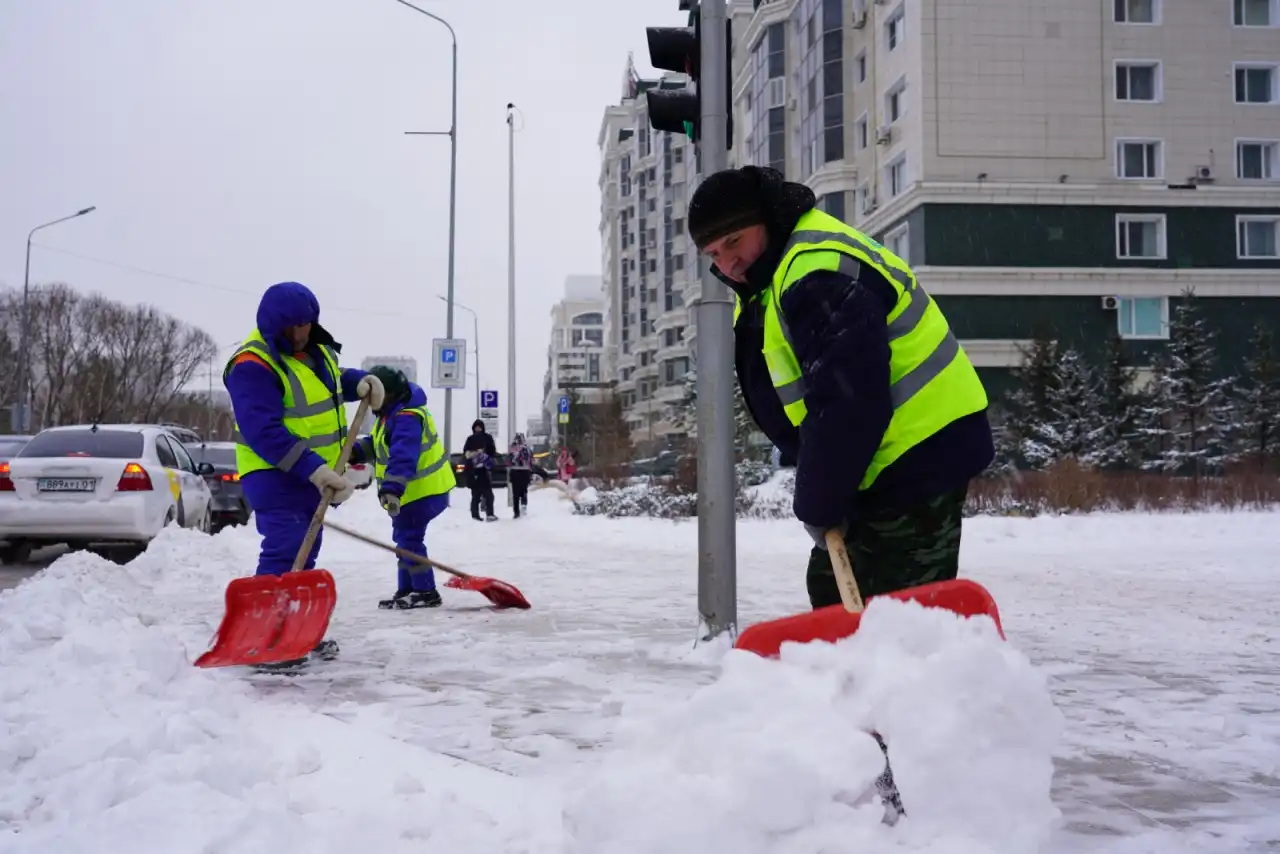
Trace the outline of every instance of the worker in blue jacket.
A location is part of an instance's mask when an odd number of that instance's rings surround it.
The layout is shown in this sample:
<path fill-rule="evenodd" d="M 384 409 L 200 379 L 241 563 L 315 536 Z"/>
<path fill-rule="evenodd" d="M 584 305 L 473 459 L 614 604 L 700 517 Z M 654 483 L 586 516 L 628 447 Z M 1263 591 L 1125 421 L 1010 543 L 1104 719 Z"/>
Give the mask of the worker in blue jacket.
<path fill-rule="evenodd" d="M 383 406 L 376 410 L 377 417 L 370 437 L 363 438 L 355 447 L 357 462 L 374 462 L 379 502 L 392 519 L 392 540 L 400 549 L 427 557 L 426 534 L 428 524 L 448 508 L 450 492 L 456 484 L 456 479 L 433 419 L 426 407 L 427 398 L 424 390 L 412 382 L 398 369 L 378 364 L 369 373 L 379 379 L 385 391 Z M 431 567 L 401 557 L 398 562 L 398 586 L 393 597 L 379 602 L 380 609 L 403 609 L 440 606 L 442 602 Z"/>
<path fill-rule="evenodd" d="M 305 286 L 296 282 L 281 282 L 268 287 L 257 308 L 256 327 L 227 362 L 223 376 L 234 409 L 237 466 L 246 499 L 253 507 L 257 530 L 263 539 L 256 573 L 278 575 L 290 570 L 321 498 L 321 490 L 330 490 L 332 503 L 337 505 L 352 495 L 352 485 L 334 470 L 348 427 L 343 403 L 366 399 L 373 409 L 382 406 L 384 391 L 378 378 L 356 369 L 339 367 L 338 357 L 341 347 L 319 322 L 320 308 L 316 296 Z M 314 568 L 322 538 L 318 534 L 304 567 Z M 325 641 L 314 651 L 323 656 L 336 653 L 336 643 Z"/>

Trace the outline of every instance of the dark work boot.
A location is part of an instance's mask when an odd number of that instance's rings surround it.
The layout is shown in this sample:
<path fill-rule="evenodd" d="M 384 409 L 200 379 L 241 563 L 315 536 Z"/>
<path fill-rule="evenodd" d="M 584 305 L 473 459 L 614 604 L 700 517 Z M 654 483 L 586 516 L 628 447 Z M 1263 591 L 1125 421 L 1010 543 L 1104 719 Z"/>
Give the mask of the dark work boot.
<path fill-rule="evenodd" d="M 442 603 L 442 598 L 436 590 L 426 591 L 416 591 L 406 590 L 398 592 L 390 599 L 379 601 L 379 608 L 386 609 L 407 609 L 429 607 L 439 607 Z"/>

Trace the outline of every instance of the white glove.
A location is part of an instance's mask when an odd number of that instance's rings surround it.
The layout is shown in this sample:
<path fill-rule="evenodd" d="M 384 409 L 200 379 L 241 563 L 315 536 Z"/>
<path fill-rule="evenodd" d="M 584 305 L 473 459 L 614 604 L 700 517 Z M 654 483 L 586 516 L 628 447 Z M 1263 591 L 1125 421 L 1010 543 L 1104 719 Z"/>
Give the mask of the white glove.
<path fill-rule="evenodd" d="M 379 497 L 382 508 L 387 512 L 389 516 L 394 517 L 399 514 L 401 507 L 401 498 L 393 493 L 382 493 Z"/>
<path fill-rule="evenodd" d="M 826 541 L 826 529 L 806 524 L 804 526 L 806 531 L 812 539 L 816 547 L 824 551 L 828 549 Z M 842 523 L 836 528 L 843 538 L 847 533 L 847 523 Z"/>
<path fill-rule="evenodd" d="M 379 410 L 383 406 L 385 395 L 385 390 L 383 385 L 376 375 L 367 374 L 358 381 L 356 388 L 357 396 L 361 399 L 367 399 L 372 410 Z"/>
<path fill-rule="evenodd" d="M 327 493 L 331 504 L 340 504 L 352 496 L 354 492 L 354 485 L 326 465 L 322 465 L 310 474 L 309 479 L 323 494 Z"/>

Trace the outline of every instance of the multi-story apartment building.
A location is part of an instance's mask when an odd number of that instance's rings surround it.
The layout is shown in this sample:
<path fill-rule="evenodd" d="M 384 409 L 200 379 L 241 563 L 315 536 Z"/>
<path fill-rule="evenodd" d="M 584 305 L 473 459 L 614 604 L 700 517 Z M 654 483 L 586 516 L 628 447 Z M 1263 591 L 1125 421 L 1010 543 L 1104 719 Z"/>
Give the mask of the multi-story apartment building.
<path fill-rule="evenodd" d="M 742 0 L 751 17 L 735 31 L 734 107 L 744 160 L 777 168 L 814 188 L 824 209 L 877 238 L 908 260 L 945 311 L 969 354 L 998 393 L 1028 339 L 1045 334 L 1094 352 L 1117 333 L 1140 364 L 1168 337 L 1170 307 L 1188 287 L 1201 298 L 1210 322 L 1220 329 L 1224 367 L 1238 365 L 1250 325 L 1260 319 L 1280 325 L 1280 6 L 1269 0 Z"/>
<path fill-rule="evenodd" d="M 601 152 L 600 172 L 602 261 L 604 274 L 607 348 L 612 360 L 609 366 L 633 441 L 639 447 L 661 442 L 678 431 L 677 411 L 684 396 L 684 378 L 693 366 L 688 302 L 696 297 L 697 266 L 694 248 L 685 233 L 685 214 L 695 175 L 694 150 L 686 136 L 652 131 L 643 92 L 652 87 L 678 87 L 684 85 L 684 75 L 669 74 L 656 81 L 639 80 L 629 72 L 627 90 L 619 104 L 606 109 L 598 139 Z"/>
<path fill-rule="evenodd" d="M 581 402 L 589 404 L 602 402 L 609 389 L 610 381 L 606 342 L 605 309 L 606 305 L 601 275 L 572 275 L 566 277 L 564 297 L 551 308 L 551 329 L 547 353 L 547 365 L 543 386 L 543 420 L 553 434 L 556 430 L 559 397 L 571 388 Z"/>

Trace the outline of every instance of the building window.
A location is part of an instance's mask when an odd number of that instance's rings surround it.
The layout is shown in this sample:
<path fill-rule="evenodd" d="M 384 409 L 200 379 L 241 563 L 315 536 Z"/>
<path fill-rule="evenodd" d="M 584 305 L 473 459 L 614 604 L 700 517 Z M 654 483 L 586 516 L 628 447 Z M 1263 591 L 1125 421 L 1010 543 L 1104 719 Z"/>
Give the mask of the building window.
<path fill-rule="evenodd" d="M 1166 217 L 1161 214 L 1117 214 L 1116 222 L 1117 259 L 1148 260 L 1157 260 L 1166 258 Z"/>
<path fill-rule="evenodd" d="M 1237 141 L 1236 153 L 1237 178 L 1244 180 L 1273 180 L 1277 178 L 1277 162 L 1280 158 L 1280 141 Z"/>
<path fill-rule="evenodd" d="M 787 84 L 785 73 L 785 23 L 775 23 L 768 28 L 753 49 L 751 60 L 754 66 L 752 81 L 753 126 L 749 135 L 752 142 L 748 153 L 752 163 L 785 171 L 785 147 Z"/>
<path fill-rule="evenodd" d="M 1238 243 L 1237 251 L 1239 259 L 1255 259 L 1259 258 L 1272 259 L 1280 258 L 1280 216 L 1238 216 L 1237 221 Z"/>
<path fill-rule="evenodd" d="M 905 223 L 886 234 L 884 244 L 893 254 L 906 261 L 909 255 L 909 226 Z"/>
<path fill-rule="evenodd" d="M 906 102 L 905 95 L 906 79 L 902 77 L 892 85 L 885 95 L 885 106 L 890 124 L 894 123 L 906 113 Z"/>
<path fill-rule="evenodd" d="M 871 213 L 874 208 L 874 200 L 872 196 L 869 183 L 864 182 L 856 189 L 856 196 L 860 215 L 865 216 Z"/>
<path fill-rule="evenodd" d="M 1145 24 L 1151 25 L 1159 23 L 1159 0 L 1114 0 L 1114 21 L 1118 23 L 1131 24 Z"/>
<path fill-rule="evenodd" d="M 834 192 L 824 196 L 821 201 L 821 206 L 824 211 L 836 219 L 843 221 L 845 216 L 845 196 L 844 192 Z"/>
<path fill-rule="evenodd" d="M 1158 339 L 1167 338 L 1168 322 L 1168 297 L 1155 297 L 1153 298 L 1122 298 L 1118 300 L 1117 315 L 1117 330 L 1120 337 L 1128 339 Z"/>
<path fill-rule="evenodd" d="M 907 184 L 906 165 L 906 159 L 904 154 L 889 165 L 886 170 L 887 176 L 887 181 L 889 188 L 891 197 L 895 197 L 904 192 Z"/>
<path fill-rule="evenodd" d="M 1127 179 L 1157 179 L 1163 176 L 1163 159 L 1162 142 L 1158 140 L 1118 140 L 1116 148 L 1117 157 L 1116 172 L 1118 178 Z"/>
<path fill-rule="evenodd" d="M 890 15 L 884 26 L 887 46 L 890 51 L 895 50 L 903 41 L 905 37 L 905 4 L 901 4 Z"/>
<path fill-rule="evenodd" d="M 1277 0 L 1233 0 L 1233 22 L 1235 26 L 1252 27 L 1267 27 L 1276 26 L 1278 16 L 1277 11 Z"/>
<path fill-rule="evenodd" d="M 863 150 L 869 147 L 869 133 L 868 114 L 864 112 L 856 122 L 855 129 L 856 145 L 859 150 Z"/>
<path fill-rule="evenodd" d="M 1162 100 L 1162 83 L 1161 64 L 1157 61 L 1117 61 L 1115 65 L 1115 98 L 1119 101 L 1144 102 L 1154 103 Z"/>
<path fill-rule="evenodd" d="M 1270 104 L 1277 103 L 1277 65 L 1254 65 L 1236 64 L 1234 78 L 1235 102 L 1239 104 Z"/>
<path fill-rule="evenodd" d="M 867 77 L 867 54 L 865 48 L 855 59 L 855 79 L 857 83 L 862 83 L 866 81 Z"/>
<path fill-rule="evenodd" d="M 824 164 L 842 159 L 844 155 L 843 40 L 843 0 L 802 0 L 796 10 L 796 24 L 800 29 L 805 50 L 796 72 L 798 85 L 802 93 L 800 138 L 801 148 L 801 175 L 806 178 Z"/>

